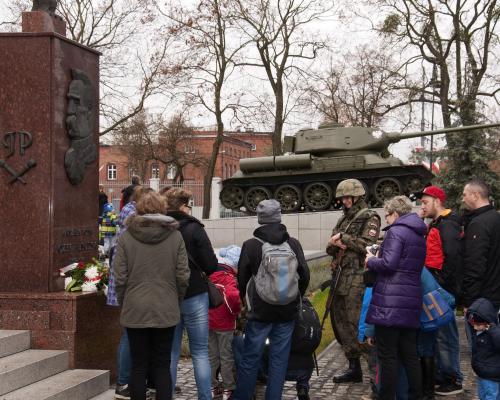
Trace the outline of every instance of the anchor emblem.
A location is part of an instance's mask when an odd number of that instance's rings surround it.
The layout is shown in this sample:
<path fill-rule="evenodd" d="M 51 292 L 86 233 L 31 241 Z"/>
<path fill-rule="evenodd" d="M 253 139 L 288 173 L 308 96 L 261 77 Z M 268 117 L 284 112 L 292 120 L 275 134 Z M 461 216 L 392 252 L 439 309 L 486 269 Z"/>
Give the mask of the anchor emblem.
<path fill-rule="evenodd" d="M 25 150 L 31 146 L 33 142 L 33 138 L 31 133 L 23 131 L 17 132 L 9 132 L 4 135 L 3 140 L 4 147 L 8 150 L 7 157 L 8 158 L 14 155 L 16 148 L 16 136 L 19 140 L 19 152 L 22 157 L 25 153 Z M 21 171 L 17 171 L 8 164 L 5 159 L 0 159 L 0 167 L 5 169 L 12 177 L 9 182 L 9 184 L 13 184 L 18 181 L 24 184 L 28 183 L 22 178 L 31 168 L 32 170 L 37 164 L 36 160 L 30 159 Z"/>

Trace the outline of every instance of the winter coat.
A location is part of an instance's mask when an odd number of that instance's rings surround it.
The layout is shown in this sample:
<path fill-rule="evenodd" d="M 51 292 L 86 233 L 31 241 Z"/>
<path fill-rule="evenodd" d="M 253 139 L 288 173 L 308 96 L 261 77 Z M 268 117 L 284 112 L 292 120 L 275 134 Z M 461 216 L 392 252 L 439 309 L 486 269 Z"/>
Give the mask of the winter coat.
<path fill-rule="evenodd" d="M 214 272 L 210 275 L 210 279 L 219 289 L 222 293 L 224 298 L 224 303 L 217 308 L 209 309 L 209 329 L 221 331 L 231 331 L 235 329 L 236 325 L 236 319 L 241 309 L 241 306 L 239 292 L 237 285 L 236 272 L 232 267 L 221 264 L 219 265 L 216 272 Z"/>
<path fill-rule="evenodd" d="M 495 308 L 491 302 L 484 298 L 480 298 L 473 303 L 469 308 L 466 316 L 475 315 L 493 325 L 489 329 L 482 332 L 475 332 L 473 328 L 472 341 L 472 367 L 474 371 L 480 378 L 498 381 L 500 381 L 500 326 L 498 323 L 498 308 Z"/>
<path fill-rule="evenodd" d="M 273 223 L 261 226 L 254 231 L 255 238 L 249 239 L 243 243 L 242 249 L 238 266 L 238 284 L 241 300 L 245 299 L 247 285 L 250 279 L 256 275 L 262 259 L 262 243 L 257 238 L 272 244 L 280 244 L 287 241 L 297 257 L 298 263 L 297 271 L 299 275 L 299 280 L 298 284 L 300 293 L 303 296 L 308 286 L 310 277 L 308 268 L 302 248 L 299 241 L 289 236 L 285 225 L 278 223 Z M 293 320 L 297 317 L 298 310 L 299 298 L 286 305 L 272 305 L 265 302 L 259 297 L 255 290 L 248 294 L 252 303 L 246 318 L 266 322 L 281 322 Z"/>
<path fill-rule="evenodd" d="M 204 229 L 204 225 L 196 218 L 181 211 L 168 211 L 167 215 L 175 219 L 179 222 L 179 228 L 185 243 L 187 252 L 195 262 L 197 266 L 190 260 L 189 265 L 191 272 L 189 284 L 186 294 L 184 298 L 189 298 L 208 291 L 207 283 L 200 272 L 199 267 L 203 270 L 207 276 L 213 273 L 217 268 L 218 262 L 210 241 Z"/>
<path fill-rule="evenodd" d="M 488 205 L 477 209 L 471 212 L 468 216 L 470 220 L 465 230 L 464 248 L 463 269 L 462 297 L 463 305 L 467 307 L 480 297 L 486 298 L 496 306 L 500 306 L 500 215 L 492 206 Z"/>
<path fill-rule="evenodd" d="M 380 217 L 375 211 L 369 210 L 365 201 L 360 199 L 349 209 L 344 209 L 344 213 L 337 223 L 332 232 L 332 236 L 338 233 L 342 234 L 341 239 L 346 248 L 340 262 L 342 269 L 335 291 L 336 296 L 354 296 L 361 295 L 361 293 L 354 293 L 354 287 L 361 287 L 364 261 L 366 254 L 366 247 L 372 245 L 377 242 L 380 231 Z M 336 258 L 340 248 L 331 244 L 327 244 L 326 253 Z M 359 214 L 362 209 L 363 213 Z"/>
<path fill-rule="evenodd" d="M 174 326 L 180 322 L 179 300 L 184 296 L 189 281 L 189 271 L 186 250 L 181 234 L 177 230 L 177 222 L 172 218 L 158 214 L 148 214 L 140 216 L 134 215 L 127 220 L 127 231 L 119 238 L 113 263 L 117 300 L 122 306 L 120 322 L 123 326 L 131 328 L 164 328 Z"/>
<path fill-rule="evenodd" d="M 447 209 L 429 224 L 426 243 L 427 249 L 425 264 L 441 287 L 455 296 L 459 293 L 462 275 L 461 262 L 462 257 L 461 248 L 462 225 L 460 219 L 456 213 L 449 209 Z"/>
<path fill-rule="evenodd" d="M 416 329 L 420 327 L 420 315 L 422 308 L 421 273 L 424 263 L 426 251 L 425 235 L 427 228 L 424 222 L 413 212 L 400 217 L 391 225 L 384 229 L 388 231 L 381 246 L 379 258 L 374 257 L 369 259 L 367 265 L 368 269 L 378 273 L 373 289 L 373 294 L 366 321 L 371 324 L 392 327 Z"/>

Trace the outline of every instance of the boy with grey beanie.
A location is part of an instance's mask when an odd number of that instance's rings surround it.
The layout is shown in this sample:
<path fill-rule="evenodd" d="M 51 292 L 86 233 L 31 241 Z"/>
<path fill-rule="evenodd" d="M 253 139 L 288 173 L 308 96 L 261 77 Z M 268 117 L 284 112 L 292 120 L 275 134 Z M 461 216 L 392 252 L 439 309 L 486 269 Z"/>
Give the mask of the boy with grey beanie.
<path fill-rule="evenodd" d="M 267 382 L 266 399 L 277 399 L 281 398 L 287 367 L 292 335 L 300 301 L 300 296 L 303 296 L 309 283 L 309 271 L 302 248 L 298 240 L 290 237 L 285 226 L 281 222 L 281 208 L 279 202 L 273 199 L 260 201 L 256 209 L 258 221 L 261 226 L 254 231 L 254 237 L 244 242 L 242 248 L 238 268 L 238 285 L 242 302 L 246 297 L 250 304 L 246 304 L 248 309 L 242 358 L 238 372 L 236 389 L 233 395 L 233 400 L 250 400 L 253 396 L 258 370 L 260 366 L 266 340 L 268 337 L 270 342 L 269 351 L 269 373 Z M 292 262 L 297 263 L 296 273 L 298 277 L 298 296 L 285 304 L 271 304 L 260 297 L 256 290 L 255 278 L 260 268 L 265 268 L 261 264 L 264 246 L 278 248 L 287 247 L 294 255 Z M 292 276 L 287 277 L 293 281 Z M 283 246 L 286 242 L 289 246 Z"/>

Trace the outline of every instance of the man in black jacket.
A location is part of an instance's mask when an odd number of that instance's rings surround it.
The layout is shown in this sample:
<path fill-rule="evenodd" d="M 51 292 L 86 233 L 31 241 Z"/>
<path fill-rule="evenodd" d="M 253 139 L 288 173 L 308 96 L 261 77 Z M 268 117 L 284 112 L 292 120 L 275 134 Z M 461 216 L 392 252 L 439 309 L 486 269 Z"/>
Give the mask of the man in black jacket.
<path fill-rule="evenodd" d="M 269 372 L 266 391 L 266 399 L 280 399 L 282 393 L 290 350 L 292 335 L 300 301 L 300 296 L 303 296 L 309 283 L 309 271 L 301 245 L 297 240 L 289 236 L 285 225 L 281 224 L 281 212 L 279 204 L 275 199 L 261 201 L 257 207 L 258 222 L 263 225 L 254 231 L 255 238 L 244 241 L 238 266 L 238 284 L 242 300 L 246 298 L 248 302 L 247 323 L 245 329 L 245 334 L 243 356 L 237 377 L 237 386 L 233 396 L 234 400 L 250 400 L 253 395 L 257 377 L 266 340 L 268 337 L 270 342 L 269 353 Z M 269 243 L 273 245 L 280 245 L 287 242 L 297 258 L 298 290 L 301 294 L 287 304 L 277 305 L 267 303 L 258 295 L 255 286 L 255 278 L 261 264 L 263 243 Z"/>
<path fill-rule="evenodd" d="M 498 310 L 500 306 L 500 215 L 489 202 L 489 188 L 482 180 L 472 180 L 465 187 L 463 193 L 463 202 L 470 211 L 468 218 L 468 223 L 465 228 L 465 239 L 462 295 L 465 311 L 477 298 L 487 298 Z"/>

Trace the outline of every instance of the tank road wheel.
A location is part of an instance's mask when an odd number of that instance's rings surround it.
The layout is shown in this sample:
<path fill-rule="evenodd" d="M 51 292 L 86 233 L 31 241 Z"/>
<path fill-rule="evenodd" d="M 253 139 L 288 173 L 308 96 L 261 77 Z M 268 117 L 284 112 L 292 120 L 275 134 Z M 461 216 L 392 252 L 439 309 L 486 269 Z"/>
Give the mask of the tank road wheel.
<path fill-rule="evenodd" d="M 374 197 L 378 205 L 382 206 L 385 201 L 395 196 L 402 194 L 401 186 L 398 180 L 391 178 L 381 178 L 375 182 L 374 189 Z"/>
<path fill-rule="evenodd" d="M 251 187 L 246 193 L 245 196 L 245 201 L 244 199 L 245 206 L 249 212 L 256 213 L 256 208 L 260 201 L 272 198 L 270 191 L 266 188 L 261 186 Z"/>
<path fill-rule="evenodd" d="M 328 184 L 320 182 L 315 182 L 307 185 L 304 191 L 304 201 L 307 206 L 314 210 L 324 210 L 328 208 L 331 204 L 332 200 L 333 192 L 331 188 Z"/>
<path fill-rule="evenodd" d="M 225 208 L 232 209 L 237 209 L 243 205 L 244 197 L 244 191 L 240 187 L 234 186 L 227 186 L 222 190 L 221 195 L 221 200 L 222 204 Z"/>
<path fill-rule="evenodd" d="M 407 185 L 406 183 L 407 191 L 410 194 L 414 193 L 419 192 L 424 189 L 424 185 L 421 178 L 418 176 L 412 176 L 407 179 Z"/>
<path fill-rule="evenodd" d="M 282 211 L 287 212 L 294 212 L 299 210 L 302 202 L 302 198 L 300 190 L 297 186 L 293 185 L 282 185 L 276 190 L 274 198 L 280 203 Z"/>

